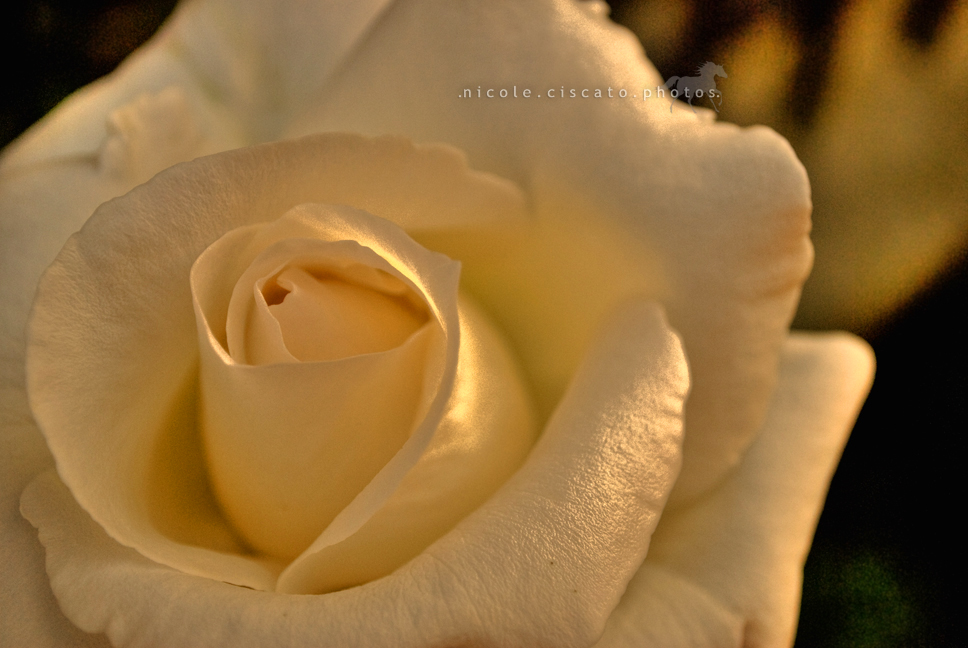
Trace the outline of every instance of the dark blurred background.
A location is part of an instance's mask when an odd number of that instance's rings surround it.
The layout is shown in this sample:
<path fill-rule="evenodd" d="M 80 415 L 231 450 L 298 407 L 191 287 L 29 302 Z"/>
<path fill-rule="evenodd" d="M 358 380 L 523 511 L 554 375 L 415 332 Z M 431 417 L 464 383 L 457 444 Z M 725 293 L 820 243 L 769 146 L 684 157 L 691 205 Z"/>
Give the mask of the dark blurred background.
<path fill-rule="evenodd" d="M 962 253 L 949 261 L 913 297 L 886 313 L 847 325 L 873 345 L 878 364 L 875 382 L 837 470 L 807 563 L 797 648 L 959 647 L 967 645 L 960 612 L 963 605 L 963 532 L 955 529 L 966 508 L 955 484 L 962 457 L 955 440 L 965 432 L 968 354 L 966 350 L 968 269 L 965 241 L 960 241 Z M 751 24 L 767 13 L 785 24 L 801 62 L 789 69 L 784 92 L 775 98 L 765 121 L 795 142 L 812 128 L 818 108 L 831 93 L 830 65 L 842 18 L 851 2 L 790 0 L 706 3 L 671 0 L 612 0 L 612 18 L 636 31 L 663 77 L 687 75 L 705 60 L 719 61 Z M 173 0 L 52 0 L 5 5 L 0 12 L 2 39 L 15 54 L 3 67 L 0 106 L 0 144 L 5 145 L 76 89 L 111 71 L 128 53 L 153 34 L 174 6 Z M 912 0 L 903 4 L 897 29 L 912 53 L 927 52 L 949 26 L 956 3 L 943 0 Z M 753 110 L 725 115 L 738 123 L 762 115 Z M 719 84 L 728 103 L 731 83 L 743 83 L 734 76 Z M 800 318 L 800 325 L 816 326 L 816 318 Z"/>

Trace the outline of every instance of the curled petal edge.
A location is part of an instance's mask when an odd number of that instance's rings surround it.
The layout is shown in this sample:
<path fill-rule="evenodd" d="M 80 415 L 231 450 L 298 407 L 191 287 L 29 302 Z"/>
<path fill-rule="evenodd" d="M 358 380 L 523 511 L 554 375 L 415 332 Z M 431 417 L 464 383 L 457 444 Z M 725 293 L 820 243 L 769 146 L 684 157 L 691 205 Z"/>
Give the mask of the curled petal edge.
<path fill-rule="evenodd" d="M 541 439 L 520 471 L 475 513 L 394 574 L 362 586 L 320 596 L 291 596 L 250 590 L 178 572 L 155 563 L 111 540 L 78 506 L 53 471 L 40 475 L 23 493 L 21 512 L 39 529 L 53 589 L 67 617 L 87 632 L 106 632 L 115 646 L 196 645 L 261 646 L 285 637 L 288 645 L 318 646 L 322 637 L 332 646 L 412 646 L 462 644 L 490 646 L 588 646 L 601 635 L 607 619 L 646 554 L 650 539 L 681 464 L 682 406 L 688 390 L 688 376 L 681 345 L 657 306 L 639 302 L 626 305 L 607 321 Z"/>
<path fill-rule="evenodd" d="M 633 646 L 644 648 L 677 648 L 689 646 L 789 646 L 793 644 L 802 582 L 802 570 L 830 480 L 854 421 L 871 386 L 875 361 L 869 345 L 847 333 L 809 334 L 792 334 L 784 345 L 780 359 L 778 385 L 761 432 L 734 473 L 709 496 L 689 506 L 667 511 L 642 569 L 634 576 L 622 601 L 609 620 L 609 627 L 598 648 Z"/>
<path fill-rule="evenodd" d="M 233 583 L 263 588 L 274 582 L 280 566 L 273 561 L 241 556 L 223 524 L 206 525 L 204 542 L 176 543 L 156 530 L 150 485 L 158 481 L 151 475 L 170 446 L 197 441 L 168 431 L 190 428 L 195 418 L 194 400 L 186 397 L 195 387 L 197 361 L 195 325 L 187 279 L 191 265 L 204 249 L 229 229 L 277 218 L 295 205 L 306 203 L 350 204 L 410 229 L 455 227 L 469 217 L 473 226 L 527 222 L 528 217 L 523 192 L 509 181 L 469 169 L 462 154 L 448 145 L 415 145 L 404 138 L 330 133 L 223 153 L 170 168 L 121 198 L 105 203 L 69 241 L 41 279 L 28 328 L 27 383 L 33 415 L 46 437 L 60 474 L 80 503 L 114 538 L 169 564 L 207 576 L 231 573 Z M 383 474 L 382 486 L 392 488 L 432 434 L 431 430 L 412 443 Z M 205 496 L 204 464 L 196 461 L 187 471 L 206 521 L 217 519 L 213 498 Z M 344 537 L 358 527 L 358 515 L 344 514 L 329 527 L 334 536 Z M 458 351 L 456 302 L 449 307 L 454 336 L 447 336 L 448 358 Z M 375 488 L 357 498 L 355 512 L 376 510 Z M 449 363 L 440 393 L 448 393 L 456 363 Z"/>

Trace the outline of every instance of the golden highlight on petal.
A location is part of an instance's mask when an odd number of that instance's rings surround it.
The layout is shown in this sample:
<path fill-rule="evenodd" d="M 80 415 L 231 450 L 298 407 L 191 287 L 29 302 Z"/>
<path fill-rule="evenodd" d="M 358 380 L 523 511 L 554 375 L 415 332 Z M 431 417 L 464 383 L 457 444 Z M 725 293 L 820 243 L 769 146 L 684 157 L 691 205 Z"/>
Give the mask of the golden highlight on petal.
<path fill-rule="evenodd" d="M 27 371 L 31 403 L 65 482 L 84 509 L 117 541 L 156 561 L 188 573 L 272 591 L 285 568 L 289 591 L 316 592 L 363 582 L 396 569 L 478 506 L 521 462 L 534 437 L 529 397 L 500 336 L 490 333 L 485 315 L 464 315 L 458 304 L 458 263 L 420 246 L 387 217 L 412 223 L 417 209 L 431 200 L 434 208 L 420 216 L 422 225 L 457 226 L 469 196 L 478 196 L 497 222 L 516 222 L 525 212 L 519 189 L 472 171 L 449 148 L 415 146 L 401 139 L 327 135 L 222 154 L 170 169 L 120 199 L 104 205 L 69 242 L 42 280 L 31 321 Z M 381 216 L 344 206 L 372 188 L 396 182 L 441 194 L 375 192 Z M 331 302 L 293 300 L 282 312 L 288 294 L 321 290 L 330 292 Z M 339 567 L 323 570 L 291 560 L 324 554 Z M 314 333 L 338 339 L 326 351 L 312 348 Z M 261 303 L 263 318 L 249 318 L 252 302 Z M 485 396 L 466 399 L 469 381 Z M 385 326 L 368 332 L 363 324 L 378 319 Z M 462 363 L 483 366 L 481 372 L 461 369 Z M 353 538 L 371 520 L 375 521 L 358 541 Z M 462 352 L 461 330 L 472 336 Z M 335 306 L 328 324 L 319 317 Z M 506 403 L 494 408 L 489 393 Z"/>
<path fill-rule="evenodd" d="M 255 648 L 285 640 L 289 645 L 373 648 L 421 648 L 427 646 L 590 646 L 601 634 L 609 616 L 643 558 L 681 462 L 682 410 L 689 383 L 682 347 L 657 306 L 639 302 L 626 305 L 607 319 L 554 417 L 524 464 L 491 498 L 413 560 L 378 581 L 321 596 L 296 596 L 252 591 L 193 576 L 160 566 L 110 540 L 74 501 L 53 472 L 40 475 L 25 491 L 21 510 L 39 529 L 55 591 L 68 618 L 89 632 L 107 632 L 116 645 L 193 645 L 203 627 L 207 645 Z M 471 355 L 478 359 L 467 368 L 495 378 L 481 383 L 480 398 L 487 404 L 504 395 L 501 376 L 490 373 L 504 362 L 487 359 L 490 333 L 486 328 L 472 335 Z M 428 452 L 441 460 L 418 479 L 428 488 L 448 481 L 446 455 L 462 445 L 455 436 L 450 442 Z M 407 519 L 422 489 L 414 489 L 409 497 L 396 500 L 393 515 Z M 361 530 L 367 537 L 361 549 L 372 549 L 370 542 L 389 530 L 386 517 L 373 527 Z M 473 332 L 478 315 L 472 305 L 460 320 Z M 455 393 L 468 395 L 465 405 L 475 404 L 474 388 L 460 388 L 460 370 Z M 339 572 L 343 555 L 338 546 L 327 562 Z M 474 408 L 455 407 L 452 415 L 463 420 Z M 280 586 L 280 591 L 312 591 Z"/>
<path fill-rule="evenodd" d="M 541 264 L 525 249 L 526 278 L 500 270 L 517 262 L 514 248 L 498 249 L 497 264 L 475 265 L 460 256 L 467 285 L 484 286 L 489 295 L 481 298 L 525 358 L 527 372 L 538 378 L 542 408 L 555 402 L 574 371 L 595 323 L 620 299 L 643 296 L 661 301 L 686 347 L 694 383 L 687 409 L 686 461 L 672 501 L 691 501 L 710 491 L 738 464 L 764 419 L 775 382 L 779 353 L 812 261 L 809 182 L 789 143 L 770 130 L 717 123 L 711 111 L 670 110 L 667 101 L 641 99 L 642 89 L 663 84 L 632 34 L 586 10 L 582 2 L 542 0 L 520 4 L 400 2 L 393 4 L 306 112 L 287 132 L 295 134 L 327 130 L 404 133 L 423 140 L 451 142 L 465 150 L 474 164 L 527 186 L 537 231 L 552 232 L 537 253 L 551 262 Z M 544 97 L 464 98 L 460 90 L 518 85 Z M 638 98 L 559 98 L 561 88 L 608 88 L 640 92 Z M 571 236 L 604 253 L 588 262 L 553 244 Z M 481 250 L 477 239 L 469 237 L 465 247 Z M 537 265 L 544 265 L 546 277 L 529 272 Z M 540 294 L 540 299 L 520 298 L 527 291 Z M 584 272 L 591 278 L 568 282 Z M 512 299 L 491 298 L 508 292 Z"/>
<path fill-rule="evenodd" d="M 447 318 L 456 311 L 458 263 L 426 263 L 438 256 L 423 250 L 391 222 L 347 207 L 307 204 L 292 209 L 278 220 L 230 232 L 200 255 L 192 270 L 201 356 L 201 430 L 208 469 L 217 498 L 234 528 L 256 550 L 287 562 L 300 555 L 388 464 L 419 428 L 426 438 L 413 440 L 424 445 L 437 428 L 447 399 L 457 358 L 448 351 L 448 339 L 456 336 L 456 324 Z M 251 258 L 251 262 L 235 283 L 225 321 L 228 355 L 209 328 L 215 316 L 203 282 L 217 276 L 220 286 L 231 282 L 231 272 Z M 384 348 L 359 348 L 366 331 L 376 331 Z M 275 303 L 269 306 L 264 294 L 271 281 L 277 288 Z M 387 256 L 381 256 L 362 243 L 379 240 Z M 331 300 L 305 303 L 304 289 Z M 419 276 L 420 287 L 400 271 L 408 267 Z M 303 268 L 330 279 L 329 287 Z"/>
<path fill-rule="evenodd" d="M 783 343 L 811 257 L 807 178 L 787 143 L 769 131 L 716 124 L 712 112 L 669 111 L 662 101 L 611 100 L 613 87 L 635 91 L 662 83 L 631 34 L 608 22 L 604 2 L 479 2 L 247 3 L 187 1 L 159 38 L 107 81 L 79 93 L 4 156 L 4 205 L 12 204 L 14 277 L 8 330 L 19 331 L 39 271 L 94 207 L 177 161 L 282 135 L 329 131 L 388 132 L 452 144 L 416 145 L 404 138 L 332 134 L 217 155 L 174 168 L 99 210 L 69 242 L 42 280 L 30 328 L 27 377 L 32 408 L 58 464 L 24 491 L 21 510 L 39 529 L 60 607 L 79 628 L 107 634 L 114 645 L 428 645 L 592 646 L 613 616 L 621 644 L 623 623 L 650 609 L 662 618 L 631 638 L 672 637 L 773 644 L 788 631 L 792 584 L 840 436 L 824 431 L 848 422 L 864 373 L 815 360 L 816 347 Z M 487 102 L 469 98 L 468 84 L 511 84 L 515 100 Z M 562 84 L 607 88 L 610 99 L 565 101 Z M 676 490 L 646 567 L 639 569 L 674 483 Z M 530 390 L 548 426 L 525 462 L 535 436 Z M 14 416 L 37 439 L 18 390 Z M 530 86 L 547 100 L 519 101 L 515 83 Z M 850 356 L 849 345 L 823 345 L 832 357 Z M 712 623 L 680 625 L 696 609 Z M 532 384 L 521 379 L 515 349 Z M 458 291 L 458 261 L 467 283 Z"/>

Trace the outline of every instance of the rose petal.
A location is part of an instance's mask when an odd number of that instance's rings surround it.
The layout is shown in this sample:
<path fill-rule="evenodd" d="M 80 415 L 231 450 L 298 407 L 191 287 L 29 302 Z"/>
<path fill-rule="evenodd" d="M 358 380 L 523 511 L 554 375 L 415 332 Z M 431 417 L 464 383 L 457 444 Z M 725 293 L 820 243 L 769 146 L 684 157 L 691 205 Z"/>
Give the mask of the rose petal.
<path fill-rule="evenodd" d="M 0 580 L 4 586 L 0 590 L 0 644 L 13 647 L 27 646 L 31 648 L 61 648 L 67 646 L 108 648 L 107 638 L 88 635 L 79 630 L 63 616 L 52 593 L 44 567 L 44 552 L 36 537 L 36 532 L 19 512 L 20 495 L 28 483 L 39 473 L 51 467 L 53 463 L 40 435 L 32 421 L 22 385 L 22 362 L 15 364 L 3 358 L 0 362 L 0 463 Z M 0 292 L 5 285 L 0 281 Z"/>
<path fill-rule="evenodd" d="M 327 362 L 370 353 L 382 353 L 400 346 L 428 323 L 426 308 L 404 282 L 381 270 L 349 261 L 336 267 L 327 261 L 329 251 L 320 249 L 322 263 L 316 267 L 312 256 L 294 265 L 289 261 L 276 273 L 270 272 L 251 284 L 241 280 L 238 286 L 247 288 L 250 316 L 245 328 L 250 334 L 245 337 L 244 345 L 253 356 L 263 356 L 261 346 L 267 334 L 273 346 L 281 345 L 286 351 L 285 361 L 272 354 L 260 360 L 253 358 L 252 364 L 266 364 L 280 362 Z M 269 292 L 277 301 L 267 301 Z"/>
<path fill-rule="evenodd" d="M 195 263 L 192 271 L 201 353 L 202 420 L 208 465 L 219 500 L 237 529 L 256 548 L 271 555 L 292 559 L 304 551 L 329 526 L 345 526 L 338 541 L 355 532 L 387 499 L 430 442 L 448 404 L 457 367 L 459 346 L 457 296 L 459 264 L 421 247 L 390 222 L 356 210 L 303 204 L 263 227 L 235 229 L 207 249 Z M 256 366 L 233 361 L 218 335 L 230 321 L 237 294 L 226 309 L 222 285 L 238 278 L 237 268 L 252 263 L 236 285 L 246 282 L 279 264 L 279 259 L 307 258 L 323 246 L 331 259 L 363 262 L 398 277 L 425 299 L 435 321 L 395 349 L 327 362 L 279 363 Z M 231 345 L 232 329 L 224 333 Z"/>
<path fill-rule="evenodd" d="M 860 406 L 870 387 L 874 360 L 867 344 L 847 334 L 794 334 L 783 348 L 778 387 L 763 429 L 736 472 L 708 497 L 690 506 L 667 512 L 653 541 L 649 556 L 609 621 L 609 627 L 599 646 L 626 646 L 666 648 L 705 646 L 790 646 L 794 638 L 804 564 L 829 481 Z"/>
<path fill-rule="evenodd" d="M 181 88 L 169 87 L 155 95 L 141 95 L 116 110 L 108 117 L 111 132 L 99 141 L 100 148 L 87 155 L 53 161 L 45 158 L 26 165 L 18 152 L 44 150 L 28 137 L 5 149 L 0 166 L 0 213 L 4 214 L 0 227 L 0 270 L 5 278 L 3 286 L 10 288 L 4 299 L 5 308 L 0 312 L 4 344 L 15 344 L 22 355 L 22 335 L 32 296 L 41 273 L 49 265 L 70 234 L 77 231 L 98 205 L 126 192 L 167 166 L 235 144 L 226 140 L 213 141 L 200 117 L 192 112 L 189 99 Z M 38 133 L 48 131 L 39 127 Z"/>
<path fill-rule="evenodd" d="M 491 500 L 416 559 L 392 575 L 360 587 L 320 596 L 294 596 L 252 591 L 184 574 L 158 565 L 111 541 L 80 509 L 52 472 L 39 477 L 24 493 L 22 509 L 38 528 L 47 552 L 51 583 L 68 617 L 87 632 L 107 632 L 116 646 L 194 645 L 199 646 L 423 646 L 428 645 L 587 646 L 599 636 L 607 618 L 646 551 L 649 538 L 679 468 L 682 403 L 689 385 L 681 349 L 656 307 L 634 303 L 612 318 L 596 343 L 538 445 L 522 469 Z"/>
<path fill-rule="evenodd" d="M 288 3 L 232 2 L 216 1 L 182 3 L 150 43 L 125 60 L 115 73 L 76 92 L 6 151 L 6 167 L 25 167 L 52 160 L 63 160 L 94 154 L 102 148 L 110 115 L 117 109 L 133 102 L 142 94 L 156 94 L 170 86 L 178 86 L 190 96 L 192 114 L 204 120 L 209 135 L 228 135 L 213 152 L 277 138 L 278 124 L 286 122 L 292 105 L 300 105 L 304 95 L 318 90 L 388 4 L 390 0 L 302 2 Z M 143 182 L 162 169 L 188 157 L 176 160 L 157 168 L 134 184 Z"/>
<path fill-rule="evenodd" d="M 105 133 L 104 120 L 111 119 L 117 126 L 103 143 L 103 156 L 95 149 L 88 156 L 49 160 L 46 137 L 39 137 L 30 145 L 16 144 L 5 150 L 0 165 L 0 289 L 0 384 L 3 392 L 0 443 L 0 486 L 2 497 L 0 552 L 4 569 L 3 582 L 14 588 L 0 590 L 0 626 L 24 631 L 23 641 L 13 634 L 15 645 L 84 645 L 97 640 L 78 633 L 57 610 L 44 573 L 36 569 L 42 562 L 42 548 L 33 539 L 29 526 L 22 521 L 16 502 L 25 485 L 37 474 L 54 463 L 30 413 L 24 388 L 24 334 L 29 308 L 41 273 L 49 265 L 68 236 L 79 228 L 99 204 L 124 193 L 160 169 L 216 148 L 202 123 L 186 114 L 187 101 L 180 89 L 135 99 L 93 125 Z M 86 131 L 77 122 L 60 135 Z M 126 156 L 133 164 L 122 173 L 116 172 Z M 217 146 L 232 145 L 226 139 Z"/>
<path fill-rule="evenodd" d="M 508 352 L 503 340 L 477 307 L 465 298 L 459 301 L 461 350 L 453 393 L 429 446 L 382 507 L 367 519 L 359 518 L 363 526 L 344 539 L 328 530 L 280 575 L 275 591 L 290 593 L 315 593 L 339 590 L 383 577 L 408 561 L 486 501 L 518 468 L 533 446 L 535 428 L 529 399 L 514 358 Z"/>
<path fill-rule="evenodd" d="M 434 209 L 421 217 L 430 222 L 455 222 L 466 212 L 468 195 L 481 198 L 476 208 L 490 212 L 483 217 L 512 222 L 525 216 L 518 189 L 467 169 L 460 156 L 447 147 L 414 147 L 401 139 L 368 140 L 359 136 L 331 135 L 229 153 L 169 170 L 121 199 L 104 205 L 69 242 L 43 279 L 33 315 L 28 367 L 32 405 L 65 480 L 84 506 L 113 536 L 175 561 L 189 550 L 160 535 L 155 526 L 158 516 L 166 517 L 152 483 L 177 488 L 168 478 L 172 453 L 185 452 L 196 457 L 198 440 L 191 435 L 195 413 L 191 401 L 197 357 L 188 274 L 194 259 L 226 230 L 278 217 L 294 205 L 309 202 L 356 204 L 380 208 L 383 216 L 405 219 L 428 203 L 427 192 L 439 191 Z M 195 569 L 207 573 L 232 573 L 234 582 L 270 588 L 279 567 L 222 552 L 238 549 L 224 524 L 219 524 L 213 498 L 198 497 L 207 491 L 203 464 L 197 462 L 180 475 L 179 496 L 200 522 L 168 531 L 191 532 L 190 541 L 210 549 L 190 548 Z M 368 185 L 407 186 L 395 201 L 378 190 L 366 201 Z M 453 181 L 445 185 L 429 175 L 439 170 Z M 376 500 L 358 500 L 364 509 L 372 511 Z M 402 468 L 389 471 L 398 482 Z"/>
<path fill-rule="evenodd" d="M 0 547 L 4 554 L 4 583 L 19 583 L 10 601 L 0 601 L 0 626 L 7 627 L 7 614 L 21 627 L 33 617 L 36 631 L 18 645 L 42 646 L 49 639 L 52 645 L 81 645 L 92 639 L 80 637 L 56 609 L 43 574 L 32 569 L 41 562 L 42 548 L 30 538 L 29 526 L 20 522 L 15 502 L 30 478 L 54 464 L 43 439 L 32 420 L 24 391 L 24 329 L 37 281 L 71 233 L 77 231 L 98 205 L 127 191 L 169 165 L 239 143 L 231 131 L 232 118 L 221 114 L 217 120 L 198 101 L 200 97 L 170 86 L 171 78 L 162 83 L 151 74 L 158 68 L 146 65 L 154 56 L 139 57 L 129 77 L 140 82 L 118 93 L 118 83 L 100 83 L 78 94 L 70 104 L 81 108 L 55 113 L 5 150 L 0 161 L 0 299 L 0 356 L 3 364 L 2 389 L 12 397 L 4 400 L 0 452 L 3 506 Z M 111 101 L 92 114 L 86 98 L 94 94 L 111 96 Z M 75 147 L 70 143 L 86 138 L 90 146 Z"/>
<path fill-rule="evenodd" d="M 486 499 L 520 464 L 532 443 L 532 423 L 524 388 L 500 340 L 477 310 L 465 300 L 461 307 L 461 351 L 454 391 L 441 420 L 434 433 L 432 442 L 395 491 L 374 515 L 365 510 L 344 510 L 339 523 L 326 531 L 304 554 L 284 571 L 275 589 L 295 593 L 319 592 L 342 588 L 383 576 L 410 559 Z M 348 236 L 372 246 L 399 260 L 402 270 L 421 283 L 419 289 L 444 305 L 456 270 L 452 262 L 410 243 L 384 221 L 345 208 L 320 219 L 303 205 L 267 225 L 236 229 L 208 248 L 193 267 L 198 303 L 212 327 L 203 332 L 203 360 L 208 355 L 224 358 L 223 342 L 228 336 L 218 322 L 226 319 L 225 293 L 233 278 L 259 248 L 269 245 L 269 252 L 280 244 L 319 243 L 304 237 L 329 238 Z M 307 365 L 262 368 L 274 373 L 292 368 L 307 375 L 304 379 L 282 381 L 288 391 L 307 392 L 302 400 L 319 399 L 319 376 Z M 240 403 L 262 403 L 262 392 L 278 392 L 280 387 L 257 382 L 249 395 L 229 400 L 233 417 Z M 228 426 L 229 435 L 221 447 L 208 454 L 218 464 L 239 445 L 236 426 Z M 384 500 L 391 489 L 370 487 L 367 492 L 379 493 Z M 262 496 L 241 497 L 242 506 Z M 222 362 L 213 358 L 216 375 Z M 259 418 L 257 411 L 240 417 Z M 216 264 L 209 258 L 215 251 L 219 258 Z M 398 272 L 387 264 L 385 271 Z M 425 275 L 430 267 L 436 274 Z"/>
<path fill-rule="evenodd" d="M 348 130 L 367 133 L 401 132 L 421 140 L 453 142 L 468 153 L 476 166 L 512 179 L 527 188 L 538 220 L 535 236 L 522 243 L 501 239 L 489 249 L 478 240 L 428 240 L 428 244 L 463 262 L 465 280 L 519 348 L 546 414 L 554 406 L 603 311 L 628 295 L 648 295 L 663 302 L 687 349 L 694 387 L 687 410 L 686 458 L 675 496 L 688 501 L 708 489 L 736 465 L 764 419 L 774 381 L 779 352 L 813 256 L 808 238 L 810 201 L 806 174 L 787 143 L 772 131 L 714 124 L 711 112 L 669 108 L 669 101 L 625 98 L 547 98 L 547 89 L 597 88 L 638 93 L 662 83 L 633 36 L 577 2 L 550 0 L 522 3 L 475 2 L 447 5 L 401 0 L 388 9 L 347 62 L 289 131 Z M 463 98 L 464 88 L 517 88 L 518 98 Z M 524 87 L 544 96 L 521 97 Z M 522 263 L 530 280 L 520 281 Z"/>

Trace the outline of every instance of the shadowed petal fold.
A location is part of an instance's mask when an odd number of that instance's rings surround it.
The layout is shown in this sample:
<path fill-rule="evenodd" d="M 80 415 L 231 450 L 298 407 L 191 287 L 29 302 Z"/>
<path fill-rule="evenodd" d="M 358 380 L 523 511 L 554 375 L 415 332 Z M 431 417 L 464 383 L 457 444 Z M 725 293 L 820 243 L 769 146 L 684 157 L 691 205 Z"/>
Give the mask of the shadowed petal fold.
<path fill-rule="evenodd" d="M 467 470 L 447 473 L 458 482 L 467 479 L 476 495 L 461 499 L 456 488 L 440 488 L 442 500 L 422 504 L 448 511 L 428 516 L 438 533 L 446 531 L 501 483 L 473 475 L 481 466 L 502 466 L 490 476 L 505 478 L 520 463 L 533 437 L 529 403 L 500 337 L 490 332 L 485 316 L 470 315 L 459 321 L 456 262 L 419 246 L 391 221 L 345 207 L 331 207 L 320 219 L 316 203 L 363 205 L 390 219 L 426 227 L 447 226 L 468 214 L 479 222 L 514 222 L 525 217 L 520 192 L 511 183 L 468 170 L 460 154 L 445 146 L 416 147 L 401 138 L 370 139 L 349 135 L 326 135 L 206 158 L 172 169 L 116 201 L 105 204 L 68 243 L 41 282 L 31 322 L 27 373 L 32 408 L 57 462 L 58 471 L 83 508 L 118 541 L 164 563 L 195 573 L 259 589 L 273 589 L 285 564 L 308 546 L 344 542 L 380 509 L 429 447 L 444 417 L 471 429 L 468 440 L 491 436 L 505 443 L 467 443 L 446 461 Z M 282 480 L 269 487 L 261 462 L 275 456 L 254 441 L 272 444 L 271 421 L 280 418 L 282 434 L 303 433 L 324 418 L 310 413 L 323 402 L 315 393 L 330 393 L 338 402 L 349 400 L 343 378 L 317 381 L 330 363 L 241 365 L 226 355 L 230 295 L 247 265 L 279 245 L 315 250 L 321 246 L 356 263 L 368 259 L 390 278 L 421 293 L 437 328 L 422 328 L 399 348 L 405 366 L 421 365 L 401 378 L 419 392 L 397 441 L 370 470 L 370 478 L 296 532 L 294 542 L 274 522 L 248 527 L 249 502 L 265 496 L 270 511 L 279 495 L 292 506 L 285 483 L 296 475 L 282 469 Z M 504 381 L 506 387 L 479 387 L 484 392 L 508 397 L 502 408 L 451 399 L 458 370 L 459 331 L 466 326 L 480 344 L 467 358 L 500 375 L 463 371 L 464 382 Z M 196 287 L 200 316 L 198 333 L 189 285 L 192 265 L 238 232 L 243 236 L 214 264 L 199 263 Z M 361 354 L 335 363 L 371 366 L 380 354 Z M 304 444 L 285 456 L 299 464 L 314 455 Z M 396 558 L 402 562 L 433 539 L 417 533 L 424 545 L 411 545 Z M 373 414 L 374 393 L 356 403 Z M 307 426 L 291 429 L 282 413 Z M 313 591 L 329 587 L 300 578 Z M 295 400 L 309 408 L 299 419 Z"/>
<path fill-rule="evenodd" d="M 117 646 L 195 645 L 200 646 L 383 646 L 399 648 L 433 645 L 526 646 L 587 646 L 594 642 L 644 555 L 679 467 L 683 404 L 689 381 L 679 343 L 656 306 L 635 302 L 616 312 L 602 329 L 546 431 L 523 467 L 486 503 L 417 558 L 386 578 L 332 594 L 298 597 L 254 591 L 184 574 L 154 563 L 113 541 L 81 510 L 53 472 L 41 476 L 25 491 L 22 507 L 25 515 L 38 527 L 45 547 L 52 586 L 69 618 L 87 632 L 106 632 Z M 167 613 L 156 614 L 162 600 Z"/>

